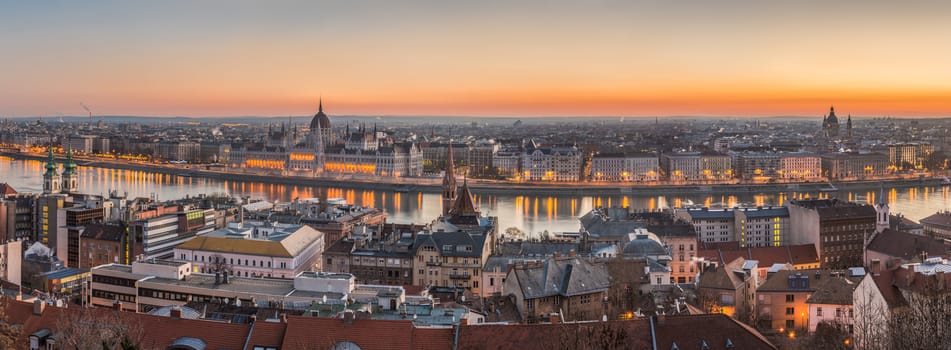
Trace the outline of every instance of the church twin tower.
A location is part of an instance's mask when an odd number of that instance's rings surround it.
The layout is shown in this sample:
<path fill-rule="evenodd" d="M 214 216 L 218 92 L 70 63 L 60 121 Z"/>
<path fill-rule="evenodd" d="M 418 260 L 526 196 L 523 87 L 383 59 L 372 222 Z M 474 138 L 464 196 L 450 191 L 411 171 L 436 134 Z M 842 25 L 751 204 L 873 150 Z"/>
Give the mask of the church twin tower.
<path fill-rule="evenodd" d="M 52 147 L 50 147 L 48 159 L 45 168 L 46 170 L 43 176 L 44 181 L 43 194 L 64 193 L 78 193 L 78 175 L 77 166 L 73 159 L 73 154 L 72 150 L 68 150 L 66 160 L 61 176 L 58 171 L 58 167 L 55 160 Z"/>

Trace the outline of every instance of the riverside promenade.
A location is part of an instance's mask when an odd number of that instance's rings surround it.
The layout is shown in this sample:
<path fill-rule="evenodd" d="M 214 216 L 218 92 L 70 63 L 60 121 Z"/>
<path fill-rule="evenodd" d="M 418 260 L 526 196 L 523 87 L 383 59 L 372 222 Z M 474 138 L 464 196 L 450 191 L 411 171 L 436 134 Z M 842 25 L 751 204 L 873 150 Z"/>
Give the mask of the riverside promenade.
<path fill-rule="evenodd" d="M 94 167 L 152 172 L 179 176 L 205 178 L 226 181 L 271 183 L 289 185 L 323 187 L 342 187 L 358 189 L 388 190 L 405 192 L 441 193 L 441 180 L 440 176 L 426 177 L 382 177 L 369 175 L 349 174 L 344 175 L 328 174 L 314 176 L 310 174 L 291 174 L 261 170 L 234 169 L 218 166 L 187 164 L 163 164 L 94 158 L 79 158 L 80 165 Z M 546 183 L 475 179 L 468 179 L 469 186 L 480 193 L 488 194 L 565 195 L 597 195 L 601 196 L 693 194 L 698 193 L 723 194 L 746 193 L 815 192 L 831 190 L 829 182 L 781 183 L 754 184 L 740 183 L 721 183 L 708 184 L 660 182 L 644 184 L 588 182 L 564 183 Z M 833 186 L 839 191 L 877 190 L 883 184 L 889 188 L 897 188 L 942 185 L 942 179 L 922 176 L 834 182 Z M 0 152 L 1 155 L 16 159 L 46 160 L 46 156 L 39 154 L 12 152 Z"/>

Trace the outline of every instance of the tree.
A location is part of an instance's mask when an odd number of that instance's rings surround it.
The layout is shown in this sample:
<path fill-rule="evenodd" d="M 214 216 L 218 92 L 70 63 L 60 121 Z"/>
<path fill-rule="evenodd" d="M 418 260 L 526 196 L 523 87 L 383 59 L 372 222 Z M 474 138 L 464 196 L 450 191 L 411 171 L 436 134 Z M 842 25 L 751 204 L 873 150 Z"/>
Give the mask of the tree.
<path fill-rule="evenodd" d="M 903 291 L 903 295 L 908 305 L 894 311 L 892 316 L 888 323 L 890 344 L 892 349 L 951 349 L 951 294 L 941 288 L 945 282 L 934 276 L 927 276 L 928 280 L 923 283 L 914 291 Z"/>
<path fill-rule="evenodd" d="M 515 241 L 526 238 L 525 237 L 525 233 L 518 228 L 516 227 L 510 227 L 506 229 L 505 230 L 505 234 L 504 238 L 509 241 Z"/>
<path fill-rule="evenodd" d="M 79 350 L 92 349 L 112 349 L 135 350 L 150 348 L 144 344 L 144 330 L 137 317 L 132 314 L 114 310 L 86 309 L 61 309 L 60 317 L 57 323 L 58 327 L 57 346 L 66 349 L 75 349 Z"/>
<path fill-rule="evenodd" d="M 561 330 L 559 333 L 557 346 L 553 347 L 543 344 L 543 348 L 557 348 L 567 350 L 596 350 L 633 349 L 646 345 L 639 339 L 629 337 L 627 333 L 626 324 L 622 321 L 616 321 L 612 322 L 574 323 L 566 324 L 561 324 Z"/>
<path fill-rule="evenodd" d="M 208 273 L 226 273 L 231 274 L 233 271 L 232 266 L 227 262 L 226 258 L 219 254 L 215 254 L 209 257 Z"/>
<path fill-rule="evenodd" d="M 643 283 L 645 262 L 634 261 L 616 257 L 605 261 L 604 264 L 608 274 L 611 278 L 608 290 L 608 317 L 615 318 L 623 314 L 632 313 L 638 308 L 639 303 L 638 292 Z"/>
<path fill-rule="evenodd" d="M 889 342 L 888 337 L 889 316 L 890 312 L 886 303 L 877 292 L 877 288 L 873 282 L 868 290 L 862 293 L 861 285 L 857 291 L 859 298 L 855 298 L 853 308 L 855 317 L 853 320 L 853 331 L 854 339 L 851 340 L 858 348 L 870 350 L 883 350 L 888 349 Z"/>
<path fill-rule="evenodd" d="M 20 327 L 12 323 L 7 314 L 7 308 L 9 301 L 9 297 L 0 296 L 0 348 L 5 349 L 14 349 L 22 347 L 17 341 L 21 332 Z"/>
<path fill-rule="evenodd" d="M 846 326 L 840 324 L 823 321 L 818 323 L 815 332 L 807 338 L 803 340 L 802 344 L 804 348 L 811 349 L 846 350 L 851 348 L 851 337 Z"/>

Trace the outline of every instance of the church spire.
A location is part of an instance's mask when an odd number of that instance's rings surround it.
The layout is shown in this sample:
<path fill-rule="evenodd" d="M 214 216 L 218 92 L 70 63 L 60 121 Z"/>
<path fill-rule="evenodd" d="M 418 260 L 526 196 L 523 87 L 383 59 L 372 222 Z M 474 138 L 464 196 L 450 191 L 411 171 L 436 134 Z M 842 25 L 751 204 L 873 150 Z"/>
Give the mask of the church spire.
<path fill-rule="evenodd" d="M 448 216 L 457 198 L 457 188 L 454 170 L 454 168 L 452 141 L 450 137 L 447 152 L 445 171 L 443 182 L 443 215 Z"/>
<path fill-rule="evenodd" d="M 43 194 L 60 193 L 61 179 L 57 169 L 58 167 L 56 163 L 52 143 L 49 147 L 48 160 L 45 168 L 47 169 L 43 175 Z"/>
<path fill-rule="evenodd" d="M 44 176 L 49 175 L 58 175 L 58 167 L 56 163 L 52 145 L 49 146 L 48 158 L 47 163 L 45 167 L 46 169 Z"/>
<path fill-rule="evenodd" d="M 318 113 L 322 113 L 322 95 L 319 99 L 319 106 Z"/>

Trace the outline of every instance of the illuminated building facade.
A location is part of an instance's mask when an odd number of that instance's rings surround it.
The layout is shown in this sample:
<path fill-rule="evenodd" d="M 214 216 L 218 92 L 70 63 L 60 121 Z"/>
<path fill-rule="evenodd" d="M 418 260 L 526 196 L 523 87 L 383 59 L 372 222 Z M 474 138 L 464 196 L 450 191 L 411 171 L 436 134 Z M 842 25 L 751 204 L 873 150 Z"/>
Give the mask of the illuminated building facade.
<path fill-rule="evenodd" d="M 920 169 L 925 167 L 925 163 L 934 151 L 934 146 L 928 143 L 916 143 L 906 143 L 889 145 L 889 160 L 890 164 L 899 170 Z"/>
<path fill-rule="evenodd" d="M 678 152 L 680 153 L 665 154 L 661 156 L 660 161 L 662 169 L 667 178 L 672 181 L 685 181 L 700 180 L 702 173 L 702 160 L 700 152 Z"/>
<path fill-rule="evenodd" d="M 522 155 L 522 163 L 523 179 L 529 181 L 571 182 L 580 180 L 582 165 L 582 153 L 576 146 L 558 146 L 554 147 L 541 147 L 529 149 Z"/>
<path fill-rule="evenodd" d="M 592 158 L 591 171 L 591 179 L 594 181 L 631 181 L 636 182 L 657 181 L 659 177 L 659 162 L 657 156 L 652 154 L 597 154 Z"/>
<path fill-rule="evenodd" d="M 779 179 L 802 180 L 815 178 L 821 176 L 821 162 L 819 157 L 813 154 L 801 152 L 791 153 L 768 153 L 744 153 L 736 156 L 736 172 L 738 177 L 745 180 L 768 180 Z"/>
<path fill-rule="evenodd" d="M 821 165 L 823 176 L 833 179 L 861 179 L 878 176 L 884 176 L 893 173 L 895 168 L 889 164 L 889 159 L 888 155 L 877 153 L 859 153 L 855 152 L 847 153 L 835 153 L 823 154 L 821 157 Z"/>
<path fill-rule="evenodd" d="M 404 177 L 422 175 L 422 154 L 416 143 L 394 143 L 384 137 L 384 133 L 374 130 L 370 133 L 364 125 L 351 133 L 348 125 L 344 145 L 337 145 L 337 139 L 332 131 L 329 118 L 322 110 L 322 101 L 319 110 L 310 123 L 310 129 L 306 135 L 293 126 L 290 130 L 282 126 L 280 131 L 269 129 L 266 142 L 231 147 L 229 162 L 230 167 L 279 171 L 283 173 L 316 174 L 320 173 L 357 174 Z"/>

